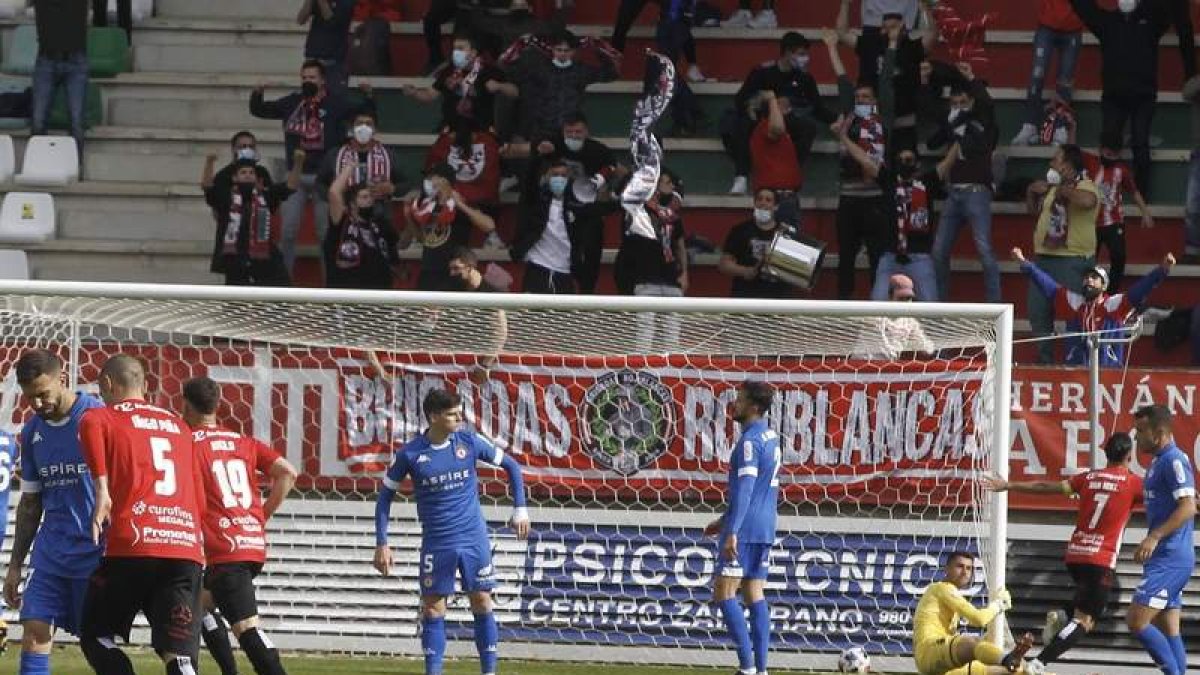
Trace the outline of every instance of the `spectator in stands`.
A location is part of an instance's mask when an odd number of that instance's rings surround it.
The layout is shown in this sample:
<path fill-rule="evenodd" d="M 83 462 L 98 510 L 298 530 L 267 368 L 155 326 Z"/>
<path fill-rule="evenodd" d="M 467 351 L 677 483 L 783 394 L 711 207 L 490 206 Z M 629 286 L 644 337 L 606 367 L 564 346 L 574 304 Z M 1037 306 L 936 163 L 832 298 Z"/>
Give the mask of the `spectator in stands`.
<path fill-rule="evenodd" d="M 882 252 L 875 275 L 871 299 L 881 301 L 889 298 L 889 281 L 901 275 L 912 284 L 915 279 L 916 298 L 921 301 L 937 301 L 940 297 L 934 260 L 930 253 L 934 243 L 933 202 L 934 195 L 943 191 L 946 178 L 950 175 L 959 155 L 959 147 L 954 143 L 933 171 L 922 173 L 916 153 L 910 149 L 902 149 L 897 155 L 896 168 L 878 163 L 859 145 L 846 136 L 843 127 L 837 127 L 841 132 L 838 139 L 847 155 L 859 164 L 865 178 L 876 181 L 881 187 L 885 211 L 891 214 L 892 225 L 882 237 L 881 248 Z"/>
<path fill-rule="evenodd" d="M 778 279 L 766 266 L 767 252 L 781 226 L 775 218 L 777 204 L 774 192 L 768 189 L 760 189 L 755 192 L 752 218 L 735 225 L 727 236 L 718 265 L 719 271 L 733 278 L 731 292 L 732 298 L 768 298 L 784 299 L 793 297 L 794 291 L 792 286 Z"/>
<path fill-rule="evenodd" d="M 1185 215 L 1185 250 L 1181 262 L 1190 265 L 1200 264 L 1200 76 L 1193 76 L 1187 80 L 1182 90 L 1183 99 L 1190 104 L 1192 147 L 1189 163 Z"/>
<path fill-rule="evenodd" d="M 996 256 L 992 249 L 993 154 L 999 134 L 995 119 L 995 106 L 984 81 L 976 77 L 969 63 L 957 63 L 956 67 L 960 78 L 952 83 L 946 124 L 927 142 L 931 148 L 957 142 L 962 160 L 954 164 L 947 179 L 947 196 L 933 248 L 933 256 L 938 269 L 939 299 L 947 300 L 952 250 L 965 224 L 970 225 L 976 250 L 983 268 L 986 302 L 1001 303 L 1000 275 Z M 937 93 L 924 80 L 922 97 L 930 107 L 936 106 Z"/>
<path fill-rule="evenodd" d="M 423 33 L 427 49 L 428 59 L 425 71 L 426 76 L 432 75 L 446 62 L 442 49 L 442 38 L 441 27 L 444 23 L 454 20 L 456 34 L 468 32 L 470 28 L 469 13 L 464 9 L 460 9 L 460 0 L 431 0 L 423 21 Z"/>
<path fill-rule="evenodd" d="M 1030 213 L 1038 216 L 1034 237 L 1035 260 L 1038 266 L 1060 285 L 1075 287 L 1089 270 L 1093 269 L 1096 246 L 1096 220 L 1100 203 L 1096 186 L 1087 176 L 1082 151 L 1077 145 L 1067 144 L 1059 147 L 1052 158 L 1045 180 L 1037 180 L 1027 190 L 1027 203 Z M 1030 284 L 1028 296 L 1028 309 L 1032 331 L 1035 337 L 1050 336 L 1053 326 L 1053 309 L 1036 284 Z M 1053 363 L 1054 350 L 1051 342 L 1043 340 L 1038 345 L 1038 363 Z"/>
<path fill-rule="evenodd" d="M 581 179 L 590 180 L 600 189 L 612 183 L 615 178 L 620 178 L 628 173 L 625 167 L 619 166 L 611 149 L 600 141 L 590 136 L 590 128 L 586 116 L 581 112 L 575 112 L 565 116 L 561 134 L 540 142 L 536 146 L 536 152 L 542 159 L 562 159 L 570 169 L 570 177 L 574 180 Z M 515 158 L 530 157 L 531 143 L 510 143 L 506 152 L 507 157 Z"/>
<path fill-rule="evenodd" d="M 739 7 L 722 23 L 722 27 L 734 28 L 774 29 L 778 27 L 778 22 L 775 10 L 776 0 L 761 0 L 762 10 L 756 15 L 752 13 L 752 0 L 739 0 Z"/>
<path fill-rule="evenodd" d="M 339 91 L 347 89 L 349 75 L 346 62 L 349 45 L 350 28 L 356 0 L 302 0 L 297 16 L 297 23 L 301 25 L 309 24 L 304 53 L 306 59 L 320 61 L 325 68 L 326 78 L 331 90 Z"/>
<path fill-rule="evenodd" d="M 46 135 L 47 122 L 57 89 L 61 84 L 65 90 L 70 122 L 70 132 L 76 143 L 82 169 L 85 116 L 85 102 L 88 79 L 87 38 L 88 23 L 87 0 L 35 0 L 38 52 L 32 83 L 31 135 Z"/>
<path fill-rule="evenodd" d="M 570 179 L 570 169 L 563 159 L 550 160 L 541 181 L 528 181 L 518 217 L 516 238 L 510 249 L 513 262 L 525 262 L 523 292 L 552 294 L 593 293 L 597 281 L 602 250 L 603 215 L 612 209 L 612 202 L 598 202 L 598 193 L 588 181 Z"/>
<path fill-rule="evenodd" d="M 1121 287 L 1126 263 L 1126 251 L 1124 193 L 1129 192 L 1140 210 L 1142 228 L 1151 228 L 1154 224 L 1146 202 L 1134 183 L 1131 170 L 1126 163 L 1120 160 L 1121 137 L 1102 137 L 1098 155 L 1088 152 L 1084 153 L 1086 173 L 1092 177 L 1097 187 L 1100 204 L 1096 226 L 1097 240 L 1097 258 L 1101 246 L 1107 248 L 1110 262 L 1109 281 L 1106 290 L 1115 292 Z"/>
<path fill-rule="evenodd" d="M 399 264 L 398 237 L 389 217 L 384 217 L 385 210 L 375 208 L 381 197 L 369 182 L 361 180 L 362 173 L 357 158 L 351 155 L 343 163 L 339 163 L 339 172 L 329 189 L 331 226 L 323 243 L 326 271 L 326 285 L 330 288 L 373 289 L 391 289 L 393 285 L 393 268 Z M 381 199 L 390 200 L 391 192 Z"/>
<path fill-rule="evenodd" d="M 207 155 L 200 186 L 206 193 L 215 187 L 222 191 L 233 190 L 235 182 L 234 178 L 240 162 L 252 162 L 257 176 L 257 184 L 260 190 L 272 185 L 272 179 L 269 171 L 259 161 L 255 137 L 250 131 L 240 131 L 231 138 L 232 161 L 215 173 L 213 171 L 218 158 L 216 154 Z M 223 274 L 225 270 L 222 249 L 224 241 L 226 221 L 221 218 L 219 213 L 214 208 L 213 216 L 218 225 L 210 265 L 210 272 Z"/>
<path fill-rule="evenodd" d="M 661 6 L 664 0 L 621 0 L 618 10 L 610 42 L 617 51 L 624 53 L 626 44 L 626 39 L 628 32 L 647 4 L 652 1 Z M 687 72 L 687 79 L 691 82 L 704 82 L 708 80 L 699 68 L 694 37 L 688 29 L 682 47 L 683 54 L 689 65 Z"/>
<path fill-rule="evenodd" d="M 424 166 L 426 171 L 440 164 L 447 164 L 455 173 L 455 188 L 471 203 L 488 212 L 499 206 L 500 166 L 500 146 L 494 134 L 485 130 L 472 130 L 470 125 L 460 123 L 459 128 L 444 130 L 427 153 Z"/>
<path fill-rule="evenodd" d="M 1101 332 L 1100 338 L 1120 338 L 1128 335 L 1122 328 L 1131 312 L 1141 308 L 1151 291 L 1167 277 L 1176 261 L 1171 253 L 1165 254 L 1161 264 L 1124 294 L 1108 294 L 1108 274 L 1104 268 L 1095 266 L 1087 269 L 1082 277 L 1082 285 L 1078 292 L 1059 282 L 1025 257 L 1020 247 L 1012 249 L 1013 257 L 1032 281 L 1031 289 L 1036 289 L 1052 306 L 1054 315 L 1066 322 L 1066 356 L 1063 362 L 1069 365 L 1087 365 L 1090 361 L 1090 351 L 1087 337 L 1079 334 Z M 1124 367 L 1124 345 L 1117 343 L 1100 344 L 1099 362 L 1102 367 Z"/>
<path fill-rule="evenodd" d="M 930 11 L 921 8 L 923 33 L 919 38 L 909 34 L 903 13 L 893 11 L 883 14 L 880 33 L 864 32 L 857 35 L 849 29 L 849 0 L 841 0 L 836 29 L 843 43 L 855 49 L 860 64 L 859 83 L 869 84 L 875 89 L 879 112 L 888 136 L 887 143 L 892 155 L 905 148 L 915 149 L 917 145 L 916 119 L 920 84 L 920 64 L 936 44 L 938 36 L 937 26 Z"/>
<path fill-rule="evenodd" d="M 1058 52 L 1055 93 L 1060 100 L 1069 105 L 1073 96 L 1073 77 L 1082 42 L 1083 23 L 1072 9 L 1070 0 L 1040 0 L 1038 14 L 1038 25 L 1034 33 L 1033 65 L 1026 99 L 1025 118 L 1020 131 L 1012 141 L 1012 145 L 1030 145 L 1038 142 L 1041 124 L 1044 114 L 1043 88 L 1054 52 Z"/>
<path fill-rule="evenodd" d="M 301 90 L 270 102 L 264 99 L 265 86 L 257 86 L 251 96 L 249 106 L 252 116 L 262 119 L 283 120 L 285 148 L 290 168 L 297 149 L 304 150 L 305 162 L 301 183 L 281 208 L 282 226 L 281 246 L 285 265 L 290 275 L 294 267 L 297 239 L 306 203 L 312 201 L 316 233 L 319 241 L 323 241 L 328 224 L 327 194 L 317 186 L 317 175 L 325 158 L 326 151 L 335 147 L 345 138 L 345 124 L 354 118 L 358 107 L 374 112 L 374 102 L 370 85 L 363 82 L 360 87 L 367 97 L 364 106 L 354 106 L 343 93 L 328 90 L 323 65 L 319 61 L 307 60 L 301 68 Z"/>
<path fill-rule="evenodd" d="M 403 179 L 399 163 L 394 153 L 377 138 L 377 121 L 375 112 L 363 111 L 355 115 L 352 122 L 350 138 L 337 150 L 326 153 L 317 177 L 317 188 L 328 193 L 337 177 L 346 166 L 355 165 L 355 171 L 348 179 L 348 188 L 367 187 L 374 196 L 372 207 L 374 211 L 373 218 L 380 218 L 392 223 L 391 201 Z M 331 215 L 330 222 L 335 224 L 342 220 Z"/>
<path fill-rule="evenodd" d="M 694 48 L 694 38 L 691 31 L 697 0 L 662 0 L 662 9 L 656 29 L 655 40 L 657 50 L 673 62 L 677 64 L 690 43 Z M 672 136 L 686 137 L 695 135 L 701 123 L 704 113 L 686 77 L 676 77 L 674 94 L 670 102 L 670 109 L 673 123 Z"/>
<path fill-rule="evenodd" d="M 803 185 L 804 176 L 791 137 L 788 133 L 785 120 L 790 110 L 790 98 L 775 96 L 774 91 L 766 90 L 760 93 L 760 99 L 764 101 L 758 115 L 758 120 L 750 139 L 754 190 L 769 188 L 775 193 L 777 201 L 776 217 L 780 222 L 793 226 L 799 226 L 799 195 Z"/>
<path fill-rule="evenodd" d="M 219 242 L 226 285 L 265 286 L 290 286 L 290 276 L 276 243 L 279 239 L 274 213 L 283 201 L 298 187 L 305 158 L 303 149 L 294 149 L 287 182 L 261 186 L 256 170 L 256 161 L 247 158 L 238 160 L 233 184 L 226 186 L 213 184 L 211 171 L 216 158 L 211 156 L 206 163 L 202 184 L 211 185 L 205 191 L 206 201 L 217 216 L 217 231 L 221 237 Z"/>
<path fill-rule="evenodd" d="M 1101 127 L 1105 135 L 1123 135 L 1127 122 L 1130 130 L 1135 179 L 1141 193 L 1149 197 L 1149 180 L 1152 165 L 1149 142 L 1158 89 L 1158 45 L 1170 23 L 1168 15 L 1154 11 L 1153 3 L 1142 0 L 1120 0 L 1118 10 L 1102 10 L 1095 0 L 1071 0 L 1074 10 L 1100 43 L 1102 67 Z"/>
<path fill-rule="evenodd" d="M 839 299 L 851 299 L 854 295 L 857 257 L 861 248 L 867 248 L 872 283 L 875 278 L 883 239 L 888 231 L 890 219 L 879 184 L 865 174 L 861 163 L 849 155 L 842 146 L 841 153 L 839 200 L 836 215 L 839 254 L 837 291 Z M 853 115 L 840 118 L 830 127 L 836 137 L 846 136 L 864 152 L 877 167 L 884 164 L 885 144 L 883 124 L 878 112 L 874 90 L 870 85 L 860 84 L 855 90 Z"/>
<path fill-rule="evenodd" d="M 613 81 L 619 77 L 620 54 L 601 42 L 589 40 L 587 47 L 595 47 L 601 65 L 597 67 L 582 62 L 576 57 L 581 42 L 571 32 L 564 30 L 552 37 L 547 46 L 532 38 L 517 43 L 505 55 L 503 61 L 508 73 L 517 84 L 521 94 L 522 111 L 520 129 L 522 136 L 536 143 L 559 135 L 566 117 L 581 109 L 585 89 L 595 83 Z"/>
<path fill-rule="evenodd" d="M 474 8 L 471 14 L 471 26 L 481 42 L 481 50 L 491 58 L 498 59 L 507 48 L 525 35 L 549 36 L 566 29 L 566 25 L 558 20 L 541 18 L 532 12 L 527 0 L 492 0 L 500 4 L 492 6 L 480 5 Z"/>
<path fill-rule="evenodd" d="M 403 94 L 424 103 L 431 103 L 440 99 L 442 112 L 441 127 L 456 128 L 460 121 L 468 123 L 474 130 L 489 130 L 494 124 L 495 94 L 500 93 L 515 98 L 520 94 L 514 85 L 504 81 L 504 75 L 495 67 L 485 62 L 479 54 L 475 37 L 460 34 L 455 37 L 450 65 L 438 71 L 432 87 L 415 87 L 407 84 L 403 86 Z"/>
<path fill-rule="evenodd" d="M 454 289 L 466 292 L 486 292 L 493 293 L 504 292 L 504 290 L 491 284 L 479 270 L 479 262 L 477 254 L 470 248 L 465 246 L 455 249 L 448 264 L 448 269 L 450 276 L 454 281 Z"/>
<path fill-rule="evenodd" d="M 682 184 L 675 173 L 664 169 L 660 175 L 657 192 L 644 204 L 654 230 L 654 239 L 642 236 L 628 227 L 630 217 L 626 215 L 621 244 L 614 266 L 615 281 L 619 292 L 641 296 L 683 297 L 688 287 L 688 263 L 682 209 L 683 205 Z"/>
<path fill-rule="evenodd" d="M 133 23 L 132 10 L 132 0 L 116 0 L 118 26 L 126 32 L 128 44 L 132 45 L 132 27 Z M 92 0 L 93 20 L 93 25 L 97 27 L 108 27 L 108 0 Z"/>
<path fill-rule="evenodd" d="M 735 96 L 734 109 L 726 113 L 721 125 L 722 140 L 735 165 L 736 175 L 729 194 L 746 194 L 749 188 L 748 181 L 752 168 L 750 142 L 762 101 L 759 96 L 762 91 L 772 91 L 776 98 L 789 98 L 791 114 L 785 116 L 785 126 L 794 146 L 797 159 L 801 167 L 807 162 L 816 133 L 815 120 L 827 125 L 836 119 L 837 115 L 828 109 L 822 100 L 815 80 L 808 70 L 810 60 L 809 39 L 797 32 L 788 32 L 781 39 L 779 45 L 779 58 L 753 69 Z"/>
<path fill-rule="evenodd" d="M 398 248 L 406 249 L 415 241 L 423 246 L 420 270 L 417 286 L 419 290 L 438 291 L 451 289 L 453 285 L 448 270 L 449 259 L 457 248 L 468 245 L 473 228 L 486 234 L 495 231 L 495 223 L 492 217 L 471 205 L 454 187 L 455 172 L 448 164 L 441 164 L 427 170 L 420 190 L 408 198 L 404 210 L 406 227 L 399 237 Z"/>

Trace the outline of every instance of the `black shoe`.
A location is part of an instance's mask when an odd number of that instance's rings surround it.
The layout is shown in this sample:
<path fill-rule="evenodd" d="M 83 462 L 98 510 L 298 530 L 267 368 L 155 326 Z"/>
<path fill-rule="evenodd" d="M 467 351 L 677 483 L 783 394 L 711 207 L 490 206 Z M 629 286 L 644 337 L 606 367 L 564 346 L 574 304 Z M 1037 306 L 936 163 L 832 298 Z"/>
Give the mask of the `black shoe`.
<path fill-rule="evenodd" d="M 1023 659 L 1026 653 L 1031 649 L 1034 644 L 1034 636 L 1030 633 L 1026 633 L 1017 640 L 1013 649 L 1003 657 L 1000 665 L 1006 668 L 1010 673 L 1014 673 L 1020 670 Z"/>

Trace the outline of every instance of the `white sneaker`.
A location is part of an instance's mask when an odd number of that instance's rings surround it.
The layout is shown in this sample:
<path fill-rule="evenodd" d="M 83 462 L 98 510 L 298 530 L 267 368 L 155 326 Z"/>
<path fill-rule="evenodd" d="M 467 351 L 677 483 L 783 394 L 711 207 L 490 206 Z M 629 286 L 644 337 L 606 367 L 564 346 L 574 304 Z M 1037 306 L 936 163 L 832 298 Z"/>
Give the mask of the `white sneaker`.
<path fill-rule="evenodd" d="M 1024 667 L 1022 672 L 1026 675 L 1046 675 L 1047 673 L 1045 665 L 1041 663 L 1038 659 L 1032 659 L 1025 662 Z"/>
<path fill-rule="evenodd" d="M 1059 127 L 1054 130 L 1052 137 L 1052 146 L 1060 146 L 1066 144 L 1069 139 L 1067 128 Z"/>
<path fill-rule="evenodd" d="M 1025 123 L 1018 134 L 1012 140 L 1011 145 L 1017 146 L 1024 145 L 1032 145 L 1037 142 L 1038 134 L 1038 130 L 1033 124 Z"/>
<path fill-rule="evenodd" d="M 1058 633 L 1066 624 L 1068 620 L 1066 612 L 1060 608 L 1047 612 L 1041 636 L 1043 646 L 1049 644 Z"/>
<path fill-rule="evenodd" d="M 736 176 L 729 191 L 729 195 L 748 195 L 748 182 L 746 176 Z"/>
<path fill-rule="evenodd" d="M 748 28 L 759 29 L 772 29 L 777 28 L 778 23 L 775 11 L 770 9 L 764 9 L 748 23 Z"/>
<path fill-rule="evenodd" d="M 738 9 L 731 14 L 728 19 L 722 22 L 722 27 L 729 27 L 734 28 L 745 27 L 749 25 L 753 18 L 753 14 L 749 10 L 743 9 Z"/>
<path fill-rule="evenodd" d="M 690 65 L 687 74 L 687 79 L 693 83 L 702 83 L 708 81 L 708 79 L 700 70 L 697 65 Z"/>

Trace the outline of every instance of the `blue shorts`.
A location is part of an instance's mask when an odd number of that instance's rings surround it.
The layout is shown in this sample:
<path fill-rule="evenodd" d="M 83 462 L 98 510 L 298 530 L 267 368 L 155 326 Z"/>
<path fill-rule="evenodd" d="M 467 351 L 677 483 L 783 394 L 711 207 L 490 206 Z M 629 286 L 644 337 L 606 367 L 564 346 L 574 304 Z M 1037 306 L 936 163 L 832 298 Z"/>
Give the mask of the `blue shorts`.
<path fill-rule="evenodd" d="M 479 545 L 458 547 L 454 549 L 428 551 L 423 548 L 420 554 L 420 583 L 422 595 L 448 596 L 455 594 L 455 576 L 460 574 L 462 591 L 466 593 L 492 590 L 496 584 L 488 543 L 484 543 Z"/>
<path fill-rule="evenodd" d="M 718 558 L 715 571 L 716 576 L 723 577 L 762 580 L 767 579 L 769 566 L 768 561 L 772 545 L 761 543 L 738 543 L 736 559 L 731 561 L 722 560 L 718 549 Z"/>
<path fill-rule="evenodd" d="M 31 568 L 22 597 L 20 612 L 20 621 L 40 621 L 78 636 L 82 627 L 83 607 L 89 583 L 89 578 L 74 579 L 41 572 Z"/>
<path fill-rule="evenodd" d="M 1145 566 L 1142 580 L 1136 589 L 1132 598 L 1133 603 L 1160 610 L 1167 609 L 1178 609 L 1182 607 L 1182 592 L 1189 580 L 1194 567 L 1163 564 L 1150 561 Z"/>

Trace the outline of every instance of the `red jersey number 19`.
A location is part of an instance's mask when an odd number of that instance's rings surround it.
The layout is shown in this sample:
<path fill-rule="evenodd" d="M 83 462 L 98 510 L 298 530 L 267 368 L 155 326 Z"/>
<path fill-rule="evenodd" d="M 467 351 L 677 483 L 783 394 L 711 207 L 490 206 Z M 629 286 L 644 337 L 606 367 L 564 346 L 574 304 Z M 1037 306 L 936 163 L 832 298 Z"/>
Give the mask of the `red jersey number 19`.
<path fill-rule="evenodd" d="M 216 460 L 211 467 L 222 494 L 223 507 L 230 508 L 238 506 L 244 509 L 249 509 L 253 501 L 253 494 L 248 471 L 245 463 L 242 459 Z"/>
<path fill-rule="evenodd" d="M 155 470 L 161 475 L 155 482 L 155 493 L 162 496 L 171 496 L 175 494 L 177 489 L 176 475 L 174 463 L 170 456 L 172 445 L 170 439 L 159 437 L 149 437 Z"/>

